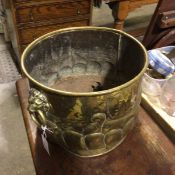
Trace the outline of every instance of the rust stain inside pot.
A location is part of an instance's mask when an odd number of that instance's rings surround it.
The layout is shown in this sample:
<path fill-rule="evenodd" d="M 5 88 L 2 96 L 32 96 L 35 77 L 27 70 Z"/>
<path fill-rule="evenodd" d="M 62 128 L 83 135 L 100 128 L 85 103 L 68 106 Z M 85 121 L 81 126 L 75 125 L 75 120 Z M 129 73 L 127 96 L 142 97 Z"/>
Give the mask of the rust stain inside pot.
<path fill-rule="evenodd" d="M 81 75 L 83 76 L 79 76 L 69 77 L 59 80 L 56 81 L 54 85 L 50 86 L 54 89 L 56 89 L 71 92 L 93 92 L 98 91 L 105 90 L 116 87 L 117 86 L 121 84 L 121 82 L 117 81 L 116 83 L 115 81 L 111 79 L 107 79 L 104 77 L 99 76 L 85 75 Z"/>

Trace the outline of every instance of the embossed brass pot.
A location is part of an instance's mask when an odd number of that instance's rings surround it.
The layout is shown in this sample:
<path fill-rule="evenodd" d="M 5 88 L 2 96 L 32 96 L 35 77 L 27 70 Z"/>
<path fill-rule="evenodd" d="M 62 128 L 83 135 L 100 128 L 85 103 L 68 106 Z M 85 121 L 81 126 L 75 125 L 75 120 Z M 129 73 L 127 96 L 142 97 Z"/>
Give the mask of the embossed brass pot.
<path fill-rule="evenodd" d="M 140 84 L 142 76 L 146 69 L 148 64 L 146 51 L 142 45 L 133 37 L 123 32 L 112 29 L 96 27 L 78 27 L 59 30 L 47 34 L 36 40 L 27 47 L 22 56 L 21 64 L 23 72 L 28 78 L 30 83 L 31 89 L 29 93 L 29 105 L 28 109 L 33 119 L 38 126 L 45 125 L 49 128 L 48 134 L 50 135 L 50 139 L 72 153 L 82 157 L 90 157 L 104 154 L 115 148 L 122 142 L 134 125 L 141 97 Z"/>

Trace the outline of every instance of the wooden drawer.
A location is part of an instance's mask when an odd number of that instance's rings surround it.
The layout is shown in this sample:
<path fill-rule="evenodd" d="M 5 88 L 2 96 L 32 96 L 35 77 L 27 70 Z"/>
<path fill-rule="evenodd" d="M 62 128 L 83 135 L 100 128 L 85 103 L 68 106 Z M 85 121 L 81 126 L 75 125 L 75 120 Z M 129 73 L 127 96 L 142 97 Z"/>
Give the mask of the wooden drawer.
<path fill-rule="evenodd" d="M 27 2 L 25 3 L 34 1 L 38 2 L 42 2 L 44 0 L 12 0 L 16 3 Z"/>
<path fill-rule="evenodd" d="M 55 19 L 64 18 L 75 16 L 78 16 L 90 13 L 90 2 L 89 0 L 86 0 L 82 1 L 73 2 L 65 3 L 51 3 L 39 5 L 39 4 L 35 6 L 31 6 L 21 7 L 16 9 L 16 19 L 17 23 L 23 23 L 34 22 L 51 20 Z"/>
<path fill-rule="evenodd" d="M 20 54 L 22 54 L 25 49 L 28 45 L 28 44 L 24 45 L 20 45 Z"/>
<path fill-rule="evenodd" d="M 69 0 L 13 0 L 14 3 L 30 3 L 43 2 L 43 3 L 48 1 L 57 2 L 62 2 L 60 3 L 67 1 L 71 1 Z M 8 0 L 6 0 L 6 1 L 7 1 Z"/>
<path fill-rule="evenodd" d="M 69 23 L 57 24 L 55 24 L 44 26 L 29 28 L 24 29 L 20 29 L 18 30 L 19 40 L 20 44 L 28 44 L 37 38 L 49 32 L 59 29 L 68 27 L 83 26 L 87 26 L 89 24 L 89 20 L 80 20 L 82 21 L 78 21 Z"/>

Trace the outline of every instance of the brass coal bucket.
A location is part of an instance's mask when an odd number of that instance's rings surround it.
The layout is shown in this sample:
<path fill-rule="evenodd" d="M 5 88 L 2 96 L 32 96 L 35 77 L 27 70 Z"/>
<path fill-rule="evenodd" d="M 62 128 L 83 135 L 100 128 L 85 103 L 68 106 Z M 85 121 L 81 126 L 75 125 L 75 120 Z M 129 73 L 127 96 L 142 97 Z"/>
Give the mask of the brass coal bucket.
<path fill-rule="evenodd" d="M 28 77 L 31 89 L 29 93 L 29 105 L 28 109 L 32 118 L 39 128 L 42 126 L 47 126 L 50 140 L 57 143 L 70 152 L 78 156 L 85 157 L 91 157 L 101 155 L 112 150 L 120 144 L 125 138 L 130 130 L 133 128 L 138 111 L 141 98 L 141 79 L 147 67 L 148 63 L 146 51 L 140 42 L 133 37 L 123 32 L 112 29 L 100 27 L 78 27 L 74 28 L 69 28 L 56 31 L 47 34 L 39 38 L 30 44 L 24 52 L 22 56 L 21 63 L 23 73 Z"/>

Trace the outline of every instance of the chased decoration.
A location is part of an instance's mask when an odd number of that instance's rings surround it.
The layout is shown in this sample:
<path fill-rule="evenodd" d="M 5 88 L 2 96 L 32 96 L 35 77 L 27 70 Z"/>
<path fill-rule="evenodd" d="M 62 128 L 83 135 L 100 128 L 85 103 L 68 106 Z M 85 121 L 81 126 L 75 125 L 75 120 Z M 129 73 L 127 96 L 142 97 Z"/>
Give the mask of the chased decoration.
<path fill-rule="evenodd" d="M 35 89 L 30 89 L 29 101 L 29 105 L 28 109 L 32 117 L 39 127 L 42 125 L 46 125 L 53 131 L 52 134 L 57 143 L 58 143 L 66 149 L 75 154 L 80 156 L 85 157 L 93 155 L 99 155 L 103 152 L 107 152 L 119 145 L 126 136 L 129 131 L 134 127 L 135 121 L 135 117 L 137 113 L 139 105 L 139 96 L 137 96 L 135 92 L 138 91 L 138 84 L 135 84 L 119 93 L 113 93 L 107 96 L 100 96 L 96 98 L 97 101 L 93 103 L 94 112 L 98 108 L 98 112 L 93 113 L 91 117 L 87 117 L 83 110 L 84 107 L 81 98 L 76 98 L 65 119 L 61 117 L 63 116 L 58 116 L 54 111 L 46 96 L 46 95 Z M 113 112 L 111 112 L 110 106 L 114 104 Z"/>

